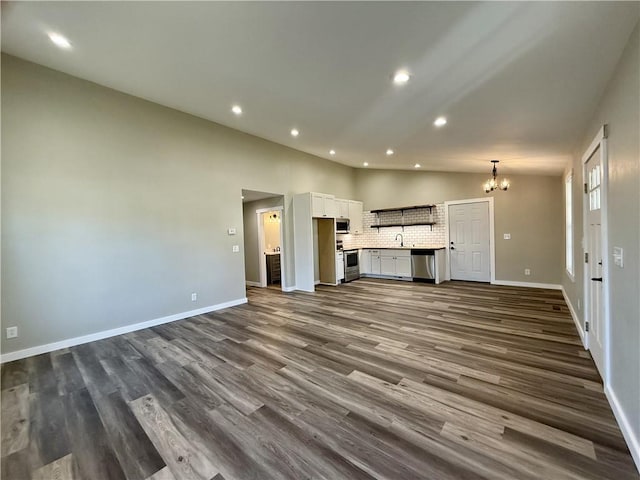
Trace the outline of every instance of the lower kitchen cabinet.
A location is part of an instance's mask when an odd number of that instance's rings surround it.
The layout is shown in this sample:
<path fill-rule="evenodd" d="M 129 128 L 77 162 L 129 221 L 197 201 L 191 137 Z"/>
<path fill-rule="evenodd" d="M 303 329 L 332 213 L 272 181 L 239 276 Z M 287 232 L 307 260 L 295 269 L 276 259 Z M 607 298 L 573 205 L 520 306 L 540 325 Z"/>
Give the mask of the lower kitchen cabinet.
<path fill-rule="evenodd" d="M 384 250 L 381 250 L 380 257 L 380 274 L 386 276 L 407 277 L 411 277 L 411 258 L 409 250 L 397 250 L 388 249 Z"/>
<path fill-rule="evenodd" d="M 404 249 L 362 249 L 360 256 L 360 270 L 361 274 L 366 275 L 393 278 L 404 280 L 413 280 L 411 249 L 406 248 Z M 446 280 L 444 276 L 446 269 L 446 251 L 441 248 L 434 248 L 435 257 L 435 276 L 434 281 L 436 284 Z"/>
<path fill-rule="evenodd" d="M 360 254 L 359 261 L 360 273 L 365 275 L 371 273 L 371 250 L 367 249 L 361 249 Z"/>
<path fill-rule="evenodd" d="M 344 255 L 342 251 L 336 253 L 336 283 L 340 283 L 345 278 L 344 259 Z"/>
<path fill-rule="evenodd" d="M 380 274 L 385 275 L 396 275 L 396 260 L 394 256 L 384 255 L 380 255 Z"/>
<path fill-rule="evenodd" d="M 396 275 L 403 277 L 412 277 L 411 260 L 410 254 L 409 256 L 400 256 L 396 257 Z"/>
<path fill-rule="evenodd" d="M 373 274 L 380 275 L 381 273 L 381 259 L 380 250 L 372 250 L 370 251 L 371 257 L 371 264 L 370 273 Z"/>

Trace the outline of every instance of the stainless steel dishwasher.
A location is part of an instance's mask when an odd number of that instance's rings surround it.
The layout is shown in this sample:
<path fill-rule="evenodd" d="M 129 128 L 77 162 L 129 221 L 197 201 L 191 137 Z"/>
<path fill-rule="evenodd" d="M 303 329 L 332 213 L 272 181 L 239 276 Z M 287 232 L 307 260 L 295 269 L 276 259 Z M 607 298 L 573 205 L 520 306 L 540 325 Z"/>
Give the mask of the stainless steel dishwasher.
<path fill-rule="evenodd" d="M 435 251 L 432 249 L 411 249 L 411 261 L 413 281 L 435 283 Z"/>

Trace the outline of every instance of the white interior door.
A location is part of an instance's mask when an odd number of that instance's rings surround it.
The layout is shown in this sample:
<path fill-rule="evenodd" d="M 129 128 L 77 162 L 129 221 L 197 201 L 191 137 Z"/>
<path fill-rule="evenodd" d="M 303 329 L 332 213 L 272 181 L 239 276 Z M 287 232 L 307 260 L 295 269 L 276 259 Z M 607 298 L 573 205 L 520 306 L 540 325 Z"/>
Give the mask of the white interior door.
<path fill-rule="evenodd" d="M 489 206 L 488 202 L 478 202 L 449 205 L 448 213 L 449 227 L 450 271 L 452 280 L 464 280 L 488 282 L 491 280 L 490 263 L 490 237 Z"/>
<path fill-rule="evenodd" d="M 587 161 L 585 169 L 587 178 L 588 209 L 587 216 L 587 230 L 588 276 L 588 300 L 587 321 L 589 321 L 588 334 L 588 345 L 595 363 L 602 377 L 604 378 L 604 350 L 605 340 L 603 290 L 603 270 L 602 265 L 603 259 L 602 244 L 601 197 L 602 179 L 603 175 L 601 162 L 600 147 L 598 147 Z"/>

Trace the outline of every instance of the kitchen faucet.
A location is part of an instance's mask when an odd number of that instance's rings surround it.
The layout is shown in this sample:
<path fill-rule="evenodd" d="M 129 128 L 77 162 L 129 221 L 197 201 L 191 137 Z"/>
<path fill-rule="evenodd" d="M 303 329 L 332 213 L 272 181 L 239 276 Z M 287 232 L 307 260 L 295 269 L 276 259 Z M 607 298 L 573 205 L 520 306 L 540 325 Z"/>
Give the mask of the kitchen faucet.
<path fill-rule="evenodd" d="M 401 240 L 400 247 L 403 247 L 404 246 L 403 241 L 403 235 L 400 233 L 398 233 L 395 238 L 395 240 L 397 240 L 399 235 Z"/>

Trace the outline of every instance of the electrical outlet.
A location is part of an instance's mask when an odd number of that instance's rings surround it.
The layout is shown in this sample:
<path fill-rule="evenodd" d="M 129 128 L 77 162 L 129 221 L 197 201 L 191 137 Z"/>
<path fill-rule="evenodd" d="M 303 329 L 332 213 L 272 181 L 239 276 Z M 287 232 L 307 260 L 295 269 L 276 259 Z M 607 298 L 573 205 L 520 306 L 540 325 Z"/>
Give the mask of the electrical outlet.
<path fill-rule="evenodd" d="M 191 301 L 194 302 L 197 300 L 197 293 L 192 293 L 191 296 Z"/>
<path fill-rule="evenodd" d="M 527 276 L 531 275 L 531 270 L 528 268 L 527 267 L 524 271 L 524 274 Z"/>
<path fill-rule="evenodd" d="M 239 252 L 239 245 L 233 245 L 232 247 L 232 251 L 235 253 Z"/>
<path fill-rule="evenodd" d="M 228 228 L 228 235 L 236 235 L 236 228 L 235 228 L 231 227 L 233 228 Z"/>
<path fill-rule="evenodd" d="M 18 337 L 18 328 L 14 326 L 15 327 L 8 327 L 6 330 L 6 338 L 14 338 Z"/>
<path fill-rule="evenodd" d="M 504 233 L 503 235 L 503 239 L 506 240 L 510 240 L 511 238 L 511 237 L 510 233 Z"/>

